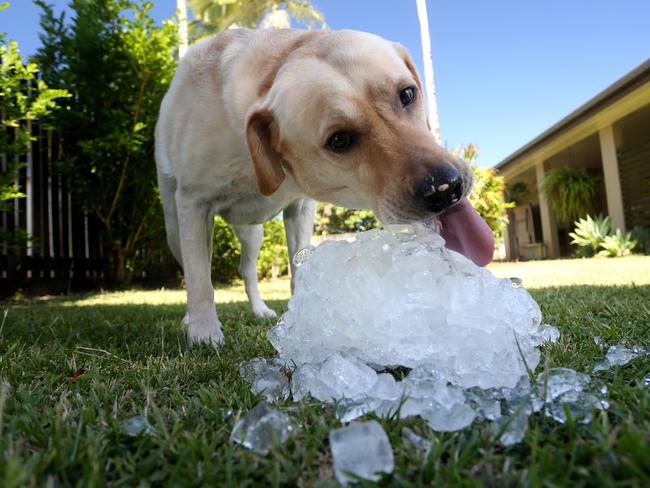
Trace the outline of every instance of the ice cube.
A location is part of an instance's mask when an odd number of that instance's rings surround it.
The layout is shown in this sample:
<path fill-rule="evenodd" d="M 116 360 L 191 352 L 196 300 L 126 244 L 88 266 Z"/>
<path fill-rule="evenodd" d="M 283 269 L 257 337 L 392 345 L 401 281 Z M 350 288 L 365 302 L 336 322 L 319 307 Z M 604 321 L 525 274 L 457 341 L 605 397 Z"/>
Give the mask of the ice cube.
<path fill-rule="evenodd" d="M 499 441 L 506 446 L 510 446 L 522 442 L 525 436 L 526 431 L 528 427 L 528 413 L 522 410 L 510 416 L 504 416 L 497 419 L 490 426 L 495 441 Z"/>
<path fill-rule="evenodd" d="M 377 421 L 372 420 L 367 422 L 359 423 L 333 430 L 329 433 L 329 440 L 333 458 L 334 468 L 337 480 L 344 485 L 354 481 L 356 477 L 377 482 L 380 478 L 380 473 L 391 473 L 394 468 L 394 459 L 392 449 L 386 433 Z"/>
<path fill-rule="evenodd" d="M 593 418 L 593 409 L 602 409 L 602 403 L 600 399 L 588 392 L 572 390 L 563 393 L 552 401 L 546 410 L 546 415 L 551 417 L 559 423 L 566 423 L 568 419 L 567 416 L 567 411 L 573 420 L 579 423 L 588 424 Z"/>
<path fill-rule="evenodd" d="M 470 425 L 476 417 L 476 412 L 467 404 L 463 402 L 450 405 L 442 405 L 434 400 L 432 407 L 423 410 L 419 415 L 425 419 L 431 428 L 436 431 L 445 432 L 450 432 L 462 429 Z"/>
<path fill-rule="evenodd" d="M 623 343 L 609 347 L 606 355 L 607 359 L 611 365 L 617 365 L 622 366 L 639 357 L 648 353 L 647 349 L 638 346 L 631 348 L 627 348 Z"/>
<path fill-rule="evenodd" d="M 546 402 L 551 402 L 564 393 L 575 390 L 582 391 L 586 389 L 590 382 L 590 377 L 584 373 L 580 373 L 568 368 L 553 368 L 541 373 L 537 377 L 537 389 L 539 397 L 545 399 Z"/>
<path fill-rule="evenodd" d="M 264 358 L 255 358 L 241 364 L 239 369 L 242 377 L 251 384 L 253 393 L 261 394 L 267 401 L 274 402 L 286 399 L 289 395 L 289 388 L 287 376 L 284 373 L 285 363 L 278 359 L 274 358 L 268 360 Z"/>
<path fill-rule="evenodd" d="M 154 433 L 154 430 L 152 426 L 149 422 L 146 416 L 142 415 L 137 415 L 123 420 L 121 424 L 121 428 L 122 432 L 128 436 L 133 437 L 137 437 L 143 435 L 150 435 Z"/>
<path fill-rule="evenodd" d="M 263 401 L 258 404 L 246 415 L 237 421 L 231 433 L 230 440 L 255 451 L 262 455 L 266 455 L 276 442 L 280 444 L 285 443 L 293 429 L 289 417 L 284 413 L 270 407 L 269 404 Z"/>
<path fill-rule="evenodd" d="M 427 458 L 432 448 L 433 444 L 430 440 L 428 440 L 417 434 L 411 429 L 407 427 L 402 427 L 402 438 L 411 446 L 418 452 L 422 454 L 424 458 Z"/>
<path fill-rule="evenodd" d="M 501 405 L 501 401 L 504 397 L 503 392 L 499 389 L 492 389 L 484 390 L 476 387 L 472 387 L 464 392 L 468 402 L 476 412 L 479 419 L 495 420 L 502 415 Z"/>
<path fill-rule="evenodd" d="M 602 349 L 608 346 L 606 342 L 601 336 L 597 335 L 596 334 L 593 338 L 594 343 L 600 348 Z"/>

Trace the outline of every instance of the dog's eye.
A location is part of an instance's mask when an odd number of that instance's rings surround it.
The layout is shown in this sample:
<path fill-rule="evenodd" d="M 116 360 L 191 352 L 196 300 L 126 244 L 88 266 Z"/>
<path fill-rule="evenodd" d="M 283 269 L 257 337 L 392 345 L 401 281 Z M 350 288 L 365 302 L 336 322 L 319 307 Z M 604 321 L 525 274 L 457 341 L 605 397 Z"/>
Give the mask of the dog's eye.
<path fill-rule="evenodd" d="M 417 92 L 416 88 L 412 86 L 404 88 L 400 92 L 399 97 L 402 104 L 405 107 L 411 104 L 415 101 Z"/>
<path fill-rule="evenodd" d="M 326 148 L 334 152 L 339 153 L 343 152 L 351 147 L 354 141 L 353 135 L 347 132 L 337 132 L 328 139 L 326 143 Z"/>

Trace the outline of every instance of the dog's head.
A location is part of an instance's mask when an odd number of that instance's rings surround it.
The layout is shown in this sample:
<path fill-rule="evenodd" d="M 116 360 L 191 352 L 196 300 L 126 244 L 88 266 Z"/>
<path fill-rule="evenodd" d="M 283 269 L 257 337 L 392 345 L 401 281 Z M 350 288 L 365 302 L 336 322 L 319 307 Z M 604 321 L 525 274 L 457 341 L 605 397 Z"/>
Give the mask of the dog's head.
<path fill-rule="evenodd" d="M 289 175 L 306 194 L 316 199 L 352 208 L 371 208 L 384 224 L 427 219 L 451 206 L 469 193 L 472 183 L 471 169 L 465 162 L 453 157 L 435 142 L 428 125 L 421 82 L 405 48 L 370 34 L 348 31 L 309 36 L 279 64 L 278 68 L 260 89 L 260 99 L 247 115 L 247 139 L 261 194 L 273 194 Z"/>

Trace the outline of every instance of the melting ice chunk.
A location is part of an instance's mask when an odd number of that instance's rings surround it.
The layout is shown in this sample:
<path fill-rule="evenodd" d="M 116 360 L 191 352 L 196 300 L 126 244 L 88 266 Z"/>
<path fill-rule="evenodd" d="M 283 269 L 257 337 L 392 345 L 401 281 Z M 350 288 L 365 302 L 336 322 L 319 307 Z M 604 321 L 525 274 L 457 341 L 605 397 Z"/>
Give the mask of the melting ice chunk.
<path fill-rule="evenodd" d="M 608 370 L 610 367 L 615 365 L 622 366 L 627 364 L 638 357 L 648 354 L 650 352 L 644 347 L 640 346 L 636 346 L 632 348 L 627 348 L 623 343 L 609 347 L 605 357 L 599 360 L 595 365 L 593 371 L 595 372 Z"/>
<path fill-rule="evenodd" d="M 642 383 L 641 383 L 644 388 L 650 389 L 650 371 L 649 373 L 645 375 L 646 376 L 642 379 Z"/>
<path fill-rule="evenodd" d="M 251 388 L 254 393 L 260 393 L 267 401 L 274 402 L 288 398 L 289 394 L 289 388 L 287 376 L 284 373 L 285 363 L 276 358 L 269 359 L 259 358 L 255 358 L 240 365 L 240 373 L 243 378 L 251 384 Z"/>
<path fill-rule="evenodd" d="M 131 437 L 137 437 L 143 435 L 150 435 L 154 433 L 154 429 L 145 416 L 141 415 L 137 415 L 126 419 L 122 421 L 121 428 L 123 433 Z"/>
<path fill-rule="evenodd" d="M 368 480 L 377 481 L 380 477 L 380 473 L 391 473 L 394 468 L 394 459 L 392 449 L 388 437 L 379 423 L 375 420 L 356 424 L 331 431 L 329 437 L 336 476 L 340 483 L 346 485 L 355 480 L 355 476 Z"/>
<path fill-rule="evenodd" d="M 422 454 L 424 458 L 427 458 L 432 448 L 433 444 L 430 440 L 428 440 L 417 434 L 411 429 L 407 427 L 402 427 L 402 438 L 417 451 Z"/>
<path fill-rule="evenodd" d="M 321 363 L 334 353 L 349 354 L 370 365 L 383 367 L 431 365 L 448 380 L 461 387 L 514 387 L 520 376 L 526 373 L 525 363 L 534 370 L 539 361 L 538 344 L 557 339 L 557 329 L 542 323 L 539 306 L 524 288 L 513 288 L 511 280 L 497 278 L 461 255 L 447 249 L 442 238 L 423 224 L 405 226 L 391 226 L 362 233 L 351 243 L 343 241 L 327 242 L 299 254 L 294 293 L 280 322 L 269 333 L 269 339 L 283 359 L 300 365 Z"/>
<path fill-rule="evenodd" d="M 523 440 L 528 426 L 528 413 L 523 410 L 510 416 L 506 416 L 496 419 L 491 425 L 491 429 L 495 440 L 499 440 L 504 446 L 510 446 L 520 442 Z"/>
<path fill-rule="evenodd" d="M 286 442 L 292 430 L 292 426 L 289 417 L 285 414 L 272 408 L 265 402 L 260 402 L 245 416 L 236 422 L 230 437 L 231 441 L 238 443 L 263 455 L 266 455 L 275 442 L 282 443 Z"/>

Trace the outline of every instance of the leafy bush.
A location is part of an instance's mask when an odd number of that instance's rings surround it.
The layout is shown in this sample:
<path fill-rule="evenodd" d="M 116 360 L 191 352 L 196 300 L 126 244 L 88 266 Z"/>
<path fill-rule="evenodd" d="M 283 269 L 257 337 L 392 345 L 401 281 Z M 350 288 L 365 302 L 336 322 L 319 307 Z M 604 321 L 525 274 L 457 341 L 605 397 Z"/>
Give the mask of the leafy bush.
<path fill-rule="evenodd" d="M 318 235 L 327 235 L 354 232 L 363 232 L 379 226 L 380 225 L 375 217 L 373 212 L 369 210 L 354 210 L 336 206 L 332 204 L 320 202 L 317 206 L 316 216 L 315 220 L 314 233 Z"/>
<path fill-rule="evenodd" d="M 225 222 L 222 218 L 217 216 L 215 220 L 215 227 L 213 235 L 213 256 L 211 268 L 213 280 L 220 282 L 227 283 L 232 281 L 239 276 L 239 267 L 241 252 L 241 246 L 230 225 Z M 258 259 L 258 277 L 263 278 L 273 277 L 274 267 L 278 276 L 286 274 L 288 269 L 288 256 L 283 221 L 275 219 L 264 223 L 264 236 Z"/>
<path fill-rule="evenodd" d="M 465 160 L 472 168 L 474 175 L 474 184 L 472 192 L 469 197 L 469 201 L 486 222 L 497 240 L 501 238 L 508 222 L 507 209 L 516 207 L 514 202 L 506 202 L 504 196 L 506 188 L 505 179 L 493 168 L 476 166 L 475 162 L 478 152 L 478 146 L 470 144 L 466 146 L 461 146 L 454 150 L 453 154 Z"/>
<path fill-rule="evenodd" d="M 637 245 L 637 241 L 634 240 L 631 232 L 624 233 L 619 229 L 617 229 L 615 234 L 611 235 L 605 237 L 601 245 L 603 249 L 599 254 L 603 256 L 612 257 L 621 257 L 629 255 Z"/>
<path fill-rule="evenodd" d="M 68 91 L 51 89 L 42 80 L 36 79 L 39 69 L 35 63 L 25 61 L 19 51 L 17 43 L 7 38 L 4 32 L 0 32 L 0 113 L 2 114 L 0 122 L 0 150 L 6 165 L 0 172 L 0 211 L 13 211 L 14 199 L 26 197 L 16 182 L 19 172 L 25 165 L 19 161 L 25 156 L 28 146 L 35 138 L 31 132 L 31 123 L 40 120 L 42 124 L 46 117 L 58 108 L 56 99 L 70 96 Z M 9 233 L 0 228 L 0 241 L 11 249 L 17 250 L 23 248 L 30 238 L 21 228 Z M 0 3 L 0 11 L 8 7 L 8 3 Z"/>
<path fill-rule="evenodd" d="M 541 189 L 550 205 L 555 212 L 559 220 L 570 223 L 588 214 L 594 209 L 600 181 L 599 177 L 591 175 L 585 171 L 567 166 L 549 171 L 541 183 Z"/>
<path fill-rule="evenodd" d="M 646 253 L 650 251 L 650 229 L 648 228 L 638 226 L 631 230 L 632 237 L 637 243 L 635 250 L 641 253 Z"/>
<path fill-rule="evenodd" d="M 264 237 L 258 260 L 258 273 L 261 278 L 275 278 L 288 272 L 288 253 L 286 245 L 286 240 L 283 222 L 277 219 L 268 221 L 264 225 Z"/>
<path fill-rule="evenodd" d="M 594 218 L 589 216 L 574 223 L 575 227 L 574 232 L 568 234 L 573 239 L 571 243 L 576 245 L 585 250 L 582 254 L 586 256 L 594 255 L 602 244 L 604 239 L 610 233 L 611 221 L 610 217 L 604 217 L 600 215 Z"/>

